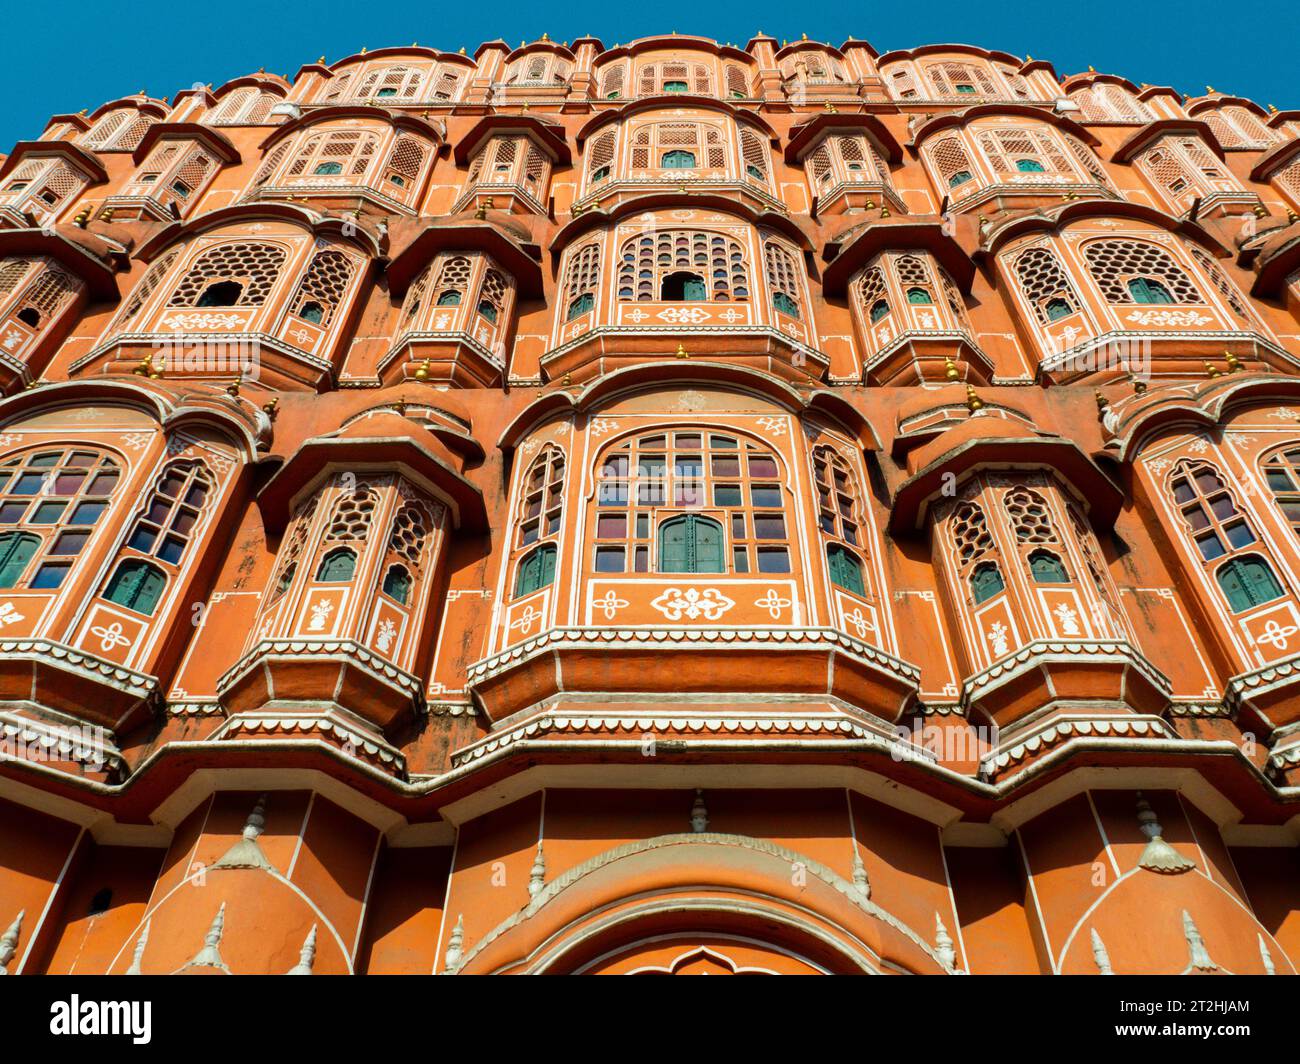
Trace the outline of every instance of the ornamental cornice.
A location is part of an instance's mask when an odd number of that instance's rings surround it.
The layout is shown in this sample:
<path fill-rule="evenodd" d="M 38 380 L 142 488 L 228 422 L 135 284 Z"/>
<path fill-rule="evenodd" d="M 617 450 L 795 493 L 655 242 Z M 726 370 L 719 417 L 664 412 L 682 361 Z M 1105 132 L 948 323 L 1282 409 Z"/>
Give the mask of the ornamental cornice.
<path fill-rule="evenodd" d="M 595 646 L 636 649 L 651 647 L 681 648 L 696 644 L 725 645 L 743 647 L 760 645 L 776 649 L 824 646 L 846 650 L 863 662 L 877 667 L 913 685 L 919 683 L 920 671 L 917 667 L 835 629 L 825 628 L 749 628 L 719 629 L 678 627 L 592 628 L 574 626 L 554 628 L 471 665 L 466 673 L 469 683 L 486 681 L 527 659 L 550 650 Z"/>
<path fill-rule="evenodd" d="M 0 657 L 37 662 L 49 662 L 100 683 L 106 683 L 138 699 L 152 698 L 158 690 L 158 679 L 56 641 L 39 639 L 0 640 Z"/>
<path fill-rule="evenodd" d="M 1177 739 L 1177 735 L 1159 717 L 1135 716 L 1056 718 L 1044 723 L 1032 734 L 1013 743 L 990 753 L 981 759 L 979 771 L 981 778 L 988 779 L 999 771 L 1018 764 L 1036 755 L 1075 737 L 1147 737 Z"/>
<path fill-rule="evenodd" d="M 286 658 L 337 662 L 341 659 L 350 665 L 360 668 L 373 678 L 395 688 L 422 706 L 422 681 L 373 652 L 365 646 L 351 639 L 310 640 L 306 639 L 265 639 L 260 641 L 219 678 L 216 685 L 218 695 L 224 694 L 244 674 L 269 659 Z"/>
<path fill-rule="evenodd" d="M 1170 690 L 1170 680 L 1125 640 L 1061 640 L 1051 639 L 1031 642 L 964 680 L 961 703 L 968 706 L 997 688 L 1027 672 L 1052 663 L 1074 664 L 1081 657 L 1124 665 L 1137 671 L 1155 688 L 1167 696 Z"/>

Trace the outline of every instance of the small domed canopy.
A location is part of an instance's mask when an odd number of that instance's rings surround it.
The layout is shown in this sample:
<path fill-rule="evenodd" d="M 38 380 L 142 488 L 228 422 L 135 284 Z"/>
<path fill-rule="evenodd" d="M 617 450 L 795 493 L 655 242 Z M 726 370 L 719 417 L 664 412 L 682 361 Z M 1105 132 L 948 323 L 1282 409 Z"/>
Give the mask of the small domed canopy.
<path fill-rule="evenodd" d="M 1120 463 L 1130 462 L 1150 435 L 1168 426 L 1196 426 L 1211 428 L 1220 424 L 1234 410 L 1244 406 L 1282 402 L 1300 405 L 1300 379 L 1279 374 L 1235 373 L 1196 383 L 1189 389 L 1185 382 L 1151 387 L 1143 394 L 1134 394 L 1111 403 L 1104 426 L 1108 440 L 1102 453 Z"/>
<path fill-rule="evenodd" d="M 1199 224 L 1185 219 L 1178 219 L 1152 207 L 1126 201 L 1096 200 L 1079 200 L 1057 207 L 1013 213 L 1008 220 L 990 230 L 982 240 L 976 258 L 994 255 L 1010 240 L 1033 232 L 1062 232 L 1077 220 L 1094 217 L 1126 218 L 1150 224 L 1193 240 L 1217 257 L 1228 257 L 1228 251 Z"/>
<path fill-rule="evenodd" d="M 1051 111 L 1022 104 L 1006 103 L 982 103 L 954 112 L 943 114 L 925 121 L 913 131 L 912 145 L 918 146 L 934 135 L 947 129 L 960 128 L 979 118 L 1001 116 L 1011 116 L 1024 118 L 1053 126 L 1092 146 L 1097 146 L 1102 143 L 1096 136 L 1073 120 Z"/>
<path fill-rule="evenodd" d="M 260 150 L 264 153 L 275 144 L 292 134 L 318 124 L 360 119 L 385 122 L 400 131 L 413 133 L 432 142 L 436 150 L 440 150 L 445 142 L 443 132 L 433 123 L 415 115 L 377 106 L 331 105 L 316 108 L 273 129 L 259 145 Z"/>
<path fill-rule="evenodd" d="M 823 276 L 824 291 L 828 296 L 845 294 L 850 277 L 881 251 L 919 248 L 928 251 L 953 279 L 963 293 L 969 293 L 976 266 L 957 241 L 947 233 L 944 223 L 937 218 L 923 218 L 908 216 L 877 220 L 849 229 L 827 244 L 824 253 L 830 259 Z"/>
<path fill-rule="evenodd" d="M 514 49 L 505 57 L 504 64 L 508 65 L 525 56 L 536 53 L 554 54 L 571 62 L 576 62 L 576 55 L 570 48 L 558 42 L 551 41 L 547 39 L 541 39 Z"/>
<path fill-rule="evenodd" d="M 866 133 L 882 148 L 891 164 L 898 164 L 902 158 L 902 149 L 883 122 L 872 114 L 838 114 L 820 113 L 793 128 L 784 153 L 787 163 L 798 164 L 824 132 L 830 130 L 847 130 Z"/>
<path fill-rule="evenodd" d="M 456 471 L 443 443 L 425 426 L 385 407 L 368 416 L 354 419 L 337 431 L 306 440 L 260 491 L 256 498 L 268 527 L 278 531 L 287 525 L 295 498 L 331 467 L 404 467 L 426 483 L 449 506 L 456 527 L 479 532 L 487 528 L 487 513 L 480 490 Z"/>
<path fill-rule="evenodd" d="M 675 34 L 641 38 L 606 51 L 597 60 L 600 65 L 612 60 L 657 51 L 671 51 L 702 52 L 720 57 L 740 60 L 748 64 L 753 64 L 753 58 L 746 51 L 702 37 Z"/>
<path fill-rule="evenodd" d="M 231 166 L 240 164 L 242 160 L 241 154 L 228 137 L 212 127 L 197 123 L 187 122 L 173 123 L 159 122 L 151 125 L 132 154 L 132 160 L 137 166 L 143 162 L 161 139 L 183 137 L 192 142 L 197 142 L 216 157 L 224 165 Z"/>
<path fill-rule="evenodd" d="M 570 164 L 572 155 L 566 140 L 564 129 L 560 124 L 549 119 L 528 115 L 498 113 L 482 117 L 455 145 L 453 156 L 458 166 L 465 166 L 487 137 L 496 132 L 522 132 L 534 139 L 551 156 L 552 161 L 566 166 Z"/>
<path fill-rule="evenodd" d="M 466 56 L 461 54 L 442 52 L 437 49 L 415 45 L 416 46 L 395 46 L 354 53 L 327 65 L 325 69 L 331 72 L 336 72 L 342 68 L 353 64 L 385 59 L 403 58 L 412 59 L 429 59 L 439 62 L 455 63 L 473 70 L 476 66 L 475 62 Z"/>
<path fill-rule="evenodd" d="M 406 244 L 395 251 L 387 272 L 390 291 L 398 298 L 438 252 L 451 250 L 480 251 L 489 255 L 514 278 L 522 298 L 537 298 L 543 293 L 539 249 L 532 243 L 527 230 L 507 216 L 479 219 L 470 213 L 443 217 L 424 224 Z"/>
<path fill-rule="evenodd" d="M 1255 263 L 1257 275 L 1251 289 L 1251 295 L 1275 297 L 1280 295 L 1290 276 L 1300 268 L 1300 223 L 1293 223 L 1271 234 L 1259 251 Z"/>
<path fill-rule="evenodd" d="M 648 97 L 630 100 L 617 107 L 602 110 L 583 125 L 576 134 L 576 142 L 580 147 L 596 132 L 605 126 L 620 122 L 633 115 L 645 112 L 666 111 L 676 114 L 685 111 L 709 111 L 727 114 L 762 131 L 773 145 L 779 143 L 779 137 L 775 130 L 761 115 L 736 105 L 727 100 L 687 94 L 674 94 L 670 97 Z"/>
<path fill-rule="evenodd" d="M 0 183 L 18 166 L 31 158 L 59 157 L 88 176 L 92 184 L 102 183 L 108 179 L 107 171 L 94 152 L 67 141 L 19 141 L 0 165 Z"/>
<path fill-rule="evenodd" d="M 1089 71 L 1070 75 L 1061 81 L 1062 86 L 1067 92 L 1095 84 L 1107 83 L 1118 85 L 1136 96 L 1142 90 L 1127 79 L 1116 75 Z"/>
<path fill-rule="evenodd" d="M 243 221 L 253 222 L 259 219 L 270 219 L 294 224 L 315 234 L 350 240 L 372 257 L 379 258 L 383 253 L 383 237 L 366 218 L 322 213 L 296 204 L 269 202 L 239 203 L 172 223 L 159 230 L 139 248 L 136 257 L 148 262 L 169 246 L 183 239 L 226 225 Z"/>
<path fill-rule="evenodd" d="M 1267 182 L 1270 175 L 1300 154 L 1300 139 L 1289 139 L 1260 154 L 1250 173 L 1251 181 Z M 1296 120 L 1300 120 L 1299 113 Z"/>
<path fill-rule="evenodd" d="M 1184 119 L 1160 119 L 1146 124 L 1129 136 L 1114 152 L 1113 161 L 1121 163 L 1126 163 L 1165 134 L 1174 133 L 1196 136 L 1203 140 L 1220 159 L 1224 159 L 1224 152 L 1212 130 L 1204 121 Z"/>
<path fill-rule="evenodd" d="M 952 486 L 982 468 L 1048 468 L 1056 471 L 1075 492 L 1098 527 L 1107 527 L 1114 522 L 1124 500 L 1121 488 L 1072 441 L 1008 419 L 977 415 L 950 429 L 910 454 L 907 467 L 916 471 L 894 492 L 889 527 L 895 536 L 922 529 L 930 504 L 951 493 Z"/>
<path fill-rule="evenodd" d="M 991 62 L 999 62 L 1019 68 L 1024 61 L 1011 54 L 1000 51 L 992 51 L 976 46 L 963 44 L 949 43 L 925 45 L 905 50 L 894 50 L 880 56 L 878 61 L 881 66 L 897 61 L 938 55 L 959 54 L 982 58 Z"/>
<path fill-rule="evenodd" d="M 128 260 L 128 249 L 115 242 L 73 226 L 57 226 L 49 228 L 15 229 L 0 230 L 0 258 L 31 256 L 47 256 L 58 262 L 86 284 L 93 301 L 116 300 L 120 295 L 114 275 L 117 271 L 125 268 Z"/>
<path fill-rule="evenodd" d="M 231 79 L 212 91 L 212 95 L 217 101 L 240 87 L 254 87 L 284 98 L 292 88 L 292 83 L 279 75 L 263 71 Z"/>
<path fill-rule="evenodd" d="M 970 417 L 965 385 L 957 383 L 926 390 L 901 403 L 895 418 L 896 432 L 890 452 L 896 461 L 903 462 L 911 452 Z M 1034 418 L 1023 410 L 1008 403 L 985 398 L 982 414 L 987 417 L 999 417 L 1019 422 L 1027 426 L 1033 426 Z"/>
<path fill-rule="evenodd" d="M 828 389 L 817 389 L 806 396 L 772 374 L 735 364 L 692 360 L 687 367 L 677 362 L 655 362 L 632 365 L 601 375 L 574 396 L 561 388 L 547 392 L 525 407 L 507 426 L 498 440 L 497 447 L 509 453 L 540 424 L 556 416 L 594 413 L 619 397 L 631 392 L 659 388 L 708 384 L 758 395 L 794 413 L 816 413 L 838 422 L 859 441 L 864 450 L 877 451 L 882 447 L 873 427 L 855 406 Z"/>
<path fill-rule="evenodd" d="M 106 102 L 89 115 L 90 125 L 107 113 L 117 109 L 128 108 L 152 115 L 160 119 L 165 118 L 170 109 L 166 101 L 145 96 L 134 95 Z"/>
<path fill-rule="evenodd" d="M 575 239 L 590 231 L 611 226 L 629 215 L 637 215 L 656 210 L 678 208 L 687 203 L 693 209 L 705 211 L 713 210 L 743 219 L 755 225 L 776 230 L 796 244 L 801 250 L 813 250 L 814 242 L 798 222 L 788 216 L 772 210 L 752 208 L 743 202 L 722 195 L 706 193 L 683 194 L 670 191 L 659 191 L 631 197 L 613 205 L 608 209 L 594 208 L 571 220 L 558 230 L 550 244 L 551 255 L 556 256 Z"/>

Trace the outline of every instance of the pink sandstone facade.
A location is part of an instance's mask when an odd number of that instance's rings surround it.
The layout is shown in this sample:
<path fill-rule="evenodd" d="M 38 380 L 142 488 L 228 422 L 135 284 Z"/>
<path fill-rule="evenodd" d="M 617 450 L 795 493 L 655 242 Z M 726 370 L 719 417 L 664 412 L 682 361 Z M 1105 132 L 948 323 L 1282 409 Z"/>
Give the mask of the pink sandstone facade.
<path fill-rule="evenodd" d="M 31 973 L 1295 973 L 1300 934 L 1300 114 L 1212 91 L 1200 97 L 957 44 L 879 53 L 868 43 L 779 42 L 761 34 L 741 46 L 688 36 L 482 45 L 472 54 L 391 47 L 156 98 L 143 93 L 51 119 L 0 166 L 0 972 Z"/>

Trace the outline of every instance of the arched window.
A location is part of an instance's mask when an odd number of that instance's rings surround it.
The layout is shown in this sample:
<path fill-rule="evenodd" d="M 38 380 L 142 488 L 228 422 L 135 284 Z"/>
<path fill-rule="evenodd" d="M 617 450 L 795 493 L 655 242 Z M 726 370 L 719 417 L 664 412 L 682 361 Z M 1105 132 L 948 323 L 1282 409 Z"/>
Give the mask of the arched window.
<path fill-rule="evenodd" d="M 1053 526 L 1047 501 L 1037 491 L 1021 486 L 1013 488 L 1005 493 L 1003 500 L 1012 528 L 1019 542 L 1029 544 L 1054 543 L 1059 540 Z"/>
<path fill-rule="evenodd" d="M 699 274 L 685 271 L 679 271 L 664 276 L 661 283 L 661 301 L 704 301 L 708 295 L 704 280 Z"/>
<path fill-rule="evenodd" d="M 1296 534 L 1300 537 L 1300 448 L 1293 444 L 1266 457 L 1263 466 L 1266 482 L 1283 516 Z"/>
<path fill-rule="evenodd" d="M 592 140 L 587 151 L 588 180 L 591 185 L 599 184 L 610 176 L 617 140 L 616 130 L 606 130 Z"/>
<path fill-rule="evenodd" d="M 624 443 L 604 455 L 599 468 L 595 522 L 595 569 L 599 572 L 641 572 L 664 571 L 664 549 L 671 551 L 668 564 L 681 564 L 679 552 L 694 548 L 701 557 L 713 558 L 714 532 L 689 521 L 665 538 L 654 524 L 660 511 L 690 509 L 704 512 L 690 515 L 713 521 L 718 527 L 723 569 L 697 571 L 785 573 L 791 571 L 791 555 L 781 476 L 775 455 L 763 446 L 728 434 L 692 429 L 650 433 Z"/>
<path fill-rule="evenodd" d="M 835 585 L 860 596 L 865 594 L 861 563 L 857 556 L 841 545 L 831 543 L 826 546 L 828 566 L 831 582 Z"/>
<path fill-rule="evenodd" d="M 872 303 L 870 310 L 870 320 L 873 324 L 878 322 L 890 313 L 890 309 L 887 301 L 882 298 Z"/>
<path fill-rule="evenodd" d="M 648 170 L 703 169 L 725 172 L 729 167 L 729 151 L 721 129 L 716 125 L 698 122 L 652 122 L 637 126 L 630 136 L 628 151 L 632 170 Z"/>
<path fill-rule="evenodd" d="M 1015 164 L 1017 171 L 1021 172 L 1040 173 L 1045 172 L 1045 168 L 1039 160 L 1031 159 L 1018 159 Z"/>
<path fill-rule="evenodd" d="M 461 255 L 453 255 L 440 260 L 437 270 L 434 290 L 437 294 L 434 301 L 437 306 L 448 307 L 459 306 L 467 293 L 472 271 L 472 263 L 468 257 Z"/>
<path fill-rule="evenodd" d="M 382 589 L 384 594 L 403 605 L 407 603 L 412 585 L 412 576 L 405 566 L 399 564 L 395 564 L 388 567 L 383 580 Z"/>
<path fill-rule="evenodd" d="M 877 266 L 873 266 L 863 274 L 857 288 L 859 307 L 866 312 L 869 322 L 875 324 L 891 313 L 886 296 L 886 282 L 883 271 Z"/>
<path fill-rule="evenodd" d="M 764 242 L 764 259 L 767 281 L 773 307 L 779 312 L 797 319 L 801 317 L 800 308 L 801 285 L 794 257 L 787 248 L 773 240 Z"/>
<path fill-rule="evenodd" d="M 1054 251 L 1045 247 L 1032 247 L 1015 258 L 1014 267 L 1023 294 L 1032 307 L 1040 323 L 1045 324 L 1058 320 L 1076 312 L 1079 306 L 1079 300 L 1065 274 Z"/>
<path fill-rule="evenodd" d="M 1239 613 L 1281 597 L 1283 590 L 1268 563 L 1257 553 L 1226 561 L 1216 572 L 1216 578 L 1227 599 L 1232 612 Z"/>
<path fill-rule="evenodd" d="M 1060 142 L 1046 129 L 1012 129 L 985 130 L 978 134 L 978 141 L 996 175 L 1018 173 L 1052 173 L 1073 181 L 1079 179 L 1061 148 Z"/>
<path fill-rule="evenodd" d="M 595 294 L 598 288 L 600 265 L 600 245 L 593 241 L 570 254 L 566 270 L 564 289 L 566 300 L 566 320 L 570 321 L 593 310 L 595 305 Z"/>
<path fill-rule="evenodd" d="M 559 533 L 563 508 L 565 462 L 563 453 L 556 447 L 548 446 L 535 458 L 524 479 L 518 519 L 518 546 L 526 546 Z"/>
<path fill-rule="evenodd" d="M 325 250 L 315 255 L 291 303 L 291 312 L 305 319 L 324 326 L 329 324 L 346 296 L 354 268 L 353 260 L 339 251 Z"/>
<path fill-rule="evenodd" d="M 934 301 L 931 295 L 925 288 L 913 287 L 907 290 L 907 296 L 909 304 L 914 305 L 932 305 Z"/>
<path fill-rule="evenodd" d="M 144 509 L 137 518 L 125 544 L 132 550 L 152 555 L 172 565 L 178 565 L 194 532 L 212 486 L 207 468 L 201 462 L 179 461 L 168 465 L 158 479 Z"/>
<path fill-rule="evenodd" d="M 973 168 L 961 139 L 955 136 L 950 136 L 937 141 L 929 150 L 928 154 L 940 177 L 942 184 L 950 188 L 955 188 L 972 180 Z"/>
<path fill-rule="evenodd" d="M 377 133 L 364 130 L 333 130 L 308 136 L 303 140 L 286 172 L 287 177 L 320 176 L 340 176 L 355 184 L 364 184 L 379 148 L 380 139 Z"/>
<path fill-rule="evenodd" d="M 1216 470 L 1207 463 L 1181 462 L 1170 481 L 1173 496 L 1188 530 L 1203 560 L 1210 561 L 1244 548 L 1256 542 L 1256 537 L 1246 518 L 1238 509 L 1234 499 Z"/>
<path fill-rule="evenodd" d="M 321 582 L 346 582 L 352 579 L 355 572 L 357 557 L 354 550 L 344 547 L 340 547 L 327 552 L 323 558 L 316 574 L 316 581 Z"/>
<path fill-rule="evenodd" d="M 978 564 L 973 571 L 970 578 L 971 593 L 975 604 L 981 604 L 1004 590 L 1005 583 L 999 568 L 995 562 L 988 561 Z"/>
<path fill-rule="evenodd" d="M 544 544 L 523 557 L 518 567 L 514 591 L 515 598 L 532 593 L 550 585 L 554 581 L 557 555 L 557 548 L 551 544 Z"/>
<path fill-rule="evenodd" d="M 1139 301 L 1139 295 L 1151 296 L 1145 302 L 1159 302 L 1161 297 L 1153 294 L 1161 291 L 1170 303 L 1202 303 L 1203 299 L 1185 272 L 1179 267 L 1168 253 L 1154 244 L 1126 239 L 1104 239 L 1089 242 L 1085 247 L 1084 252 L 1089 269 L 1107 302 L 1113 304 L 1132 304 Z"/>
<path fill-rule="evenodd" d="M 115 461 L 91 449 L 36 449 L 0 463 L 0 530 L 16 528 L 37 538 L 36 548 L 29 553 L 25 543 L 9 540 L 12 553 L 5 567 L 9 587 L 24 586 L 36 589 L 59 588 L 77 557 L 81 554 L 108 507 L 121 475 Z"/>
<path fill-rule="evenodd" d="M 665 152 L 661 160 L 661 166 L 665 169 L 693 169 L 696 165 L 696 156 L 691 152 L 679 149 Z"/>
<path fill-rule="evenodd" d="M 237 242 L 228 242 L 209 249 L 199 256 L 183 277 L 168 303 L 171 307 L 200 306 L 260 306 L 265 303 L 277 279 L 286 256 L 285 250 L 277 246 Z"/>
<path fill-rule="evenodd" d="M 632 237 L 622 245 L 619 264 L 618 297 L 620 301 L 654 301 L 662 299 L 706 299 L 715 302 L 749 300 L 750 293 L 745 252 L 741 242 L 718 233 L 682 230 L 662 230 Z M 683 286 L 687 276 L 695 278 L 705 290 L 699 295 L 678 294 L 677 281 L 671 287 L 666 283 L 671 275 L 680 275 Z"/>
<path fill-rule="evenodd" d="M 146 615 L 153 615 L 166 583 L 166 576 L 159 567 L 138 559 L 126 559 L 119 565 L 108 583 L 104 596 L 107 600 Z"/>
<path fill-rule="evenodd" d="M 1069 583 L 1069 577 L 1061 560 L 1053 553 L 1043 550 L 1038 550 L 1031 553 L 1028 558 L 1031 574 L 1036 583 Z"/>
<path fill-rule="evenodd" d="M 439 293 L 436 302 L 436 306 L 445 306 L 452 307 L 459 306 L 461 299 L 461 292 L 454 290 L 447 290 Z"/>

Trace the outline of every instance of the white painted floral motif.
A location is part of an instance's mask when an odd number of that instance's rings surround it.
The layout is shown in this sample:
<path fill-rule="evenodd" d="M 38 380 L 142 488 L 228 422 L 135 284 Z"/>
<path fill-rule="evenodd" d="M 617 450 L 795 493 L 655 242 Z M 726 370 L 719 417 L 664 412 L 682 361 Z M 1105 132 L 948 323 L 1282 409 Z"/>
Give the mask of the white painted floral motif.
<path fill-rule="evenodd" d="M 1077 635 L 1081 633 L 1076 612 L 1064 603 L 1060 603 L 1053 612 L 1060 623 L 1060 630 L 1063 635 Z"/>
<path fill-rule="evenodd" d="M 534 624 L 542 618 L 543 614 L 530 603 L 520 613 L 509 625 L 510 630 L 518 629 L 521 636 L 528 635 Z"/>
<path fill-rule="evenodd" d="M 1137 325 L 1183 326 L 1204 325 L 1213 322 L 1212 318 L 1191 310 L 1183 311 L 1140 311 L 1134 310 L 1124 319 Z"/>
<path fill-rule="evenodd" d="M 733 607 L 736 603 L 715 588 L 698 589 L 694 587 L 683 589 L 674 587 L 667 590 L 651 602 L 652 607 L 658 610 L 670 621 L 679 621 L 684 617 L 689 620 L 705 619 L 716 620 Z"/>
<path fill-rule="evenodd" d="M 713 314 L 697 306 L 688 308 L 668 308 L 656 314 L 660 320 L 674 324 L 699 324 L 710 319 Z"/>
<path fill-rule="evenodd" d="M 780 597 L 777 591 L 773 588 L 768 588 L 764 597 L 756 600 L 755 606 L 766 609 L 773 620 L 779 620 L 782 610 L 792 605 L 792 600 Z"/>
<path fill-rule="evenodd" d="M 205 313 L 176 314 L 170 315 L 163 319 L 162 324 L 173 331 L 185 331 L 197 329 L 233 329 L 239 327 L 243 322 L 241 315 Z"/>
<path fill-rule="evenodd" d="M 122 444 L 131 450 L 138 450 L 146 446 L 150 439 L 150 435 L 145 433 L 129 433 L 122 436 Z"/>
<path fill-rule="evenodd" d="M 5 602 L 0 607 L 0 627 L 6 627 L 12 624 L 20 622 L 25 619 L 24 615 L 18 612 L 12 602 Z"/>
<path fill-rule="evenodd" d="M 1285 651 L 1289 644 L 1289 638 L 1297 633 L 1300 629 L 1295 625 L 1281 625 L 1274 619 L 1269 619 L 1263 630 L 1255 639 L 1256 644 L 1268 645 L 1279 651 Z"/>
<path fill-rule="evenodd" d="M 763 428 L 772 436 L 782 436 L 786 433 L 787 424 L 784 418 L 768 416 L 757 419 L 757 423 Z"/>
<path fill-rule="evenodd" d="M 596 418 L 590 424 L 591 432 L 593 436 L 601 436 L 613 430 L 617 427 L 617 422 L 613 420 L 605 418 Z"/>
<path fill-rule="evenodd" d="M 865 638 L 868 633 L 874 631 L 874 624 L 864 615 L 860 606 L 855 606 L 852 613 L 846 613 L 843 618 L 847 623 L 853 626 L 859 638 Z"/>
<path fill-rule="evenodd" d="M 1009 654 L 1008 635 L 1008 629 L 1001 621 L 994 623 L 986 633 L 986 637 L 992 645 L 994 656 L 999 657 Z"/>
<path fill-rule="evenodd" d="M 592 604 L 593 608 L 602 610 L 606 619 L 613 619 L 618 610 L 628 606 L 629 602 L 618 597 L 613 589 L 609 589 L 603 597 L 593 599 Z"/>
<path fill-rule="evenodd" d="M 308 625 L 308 631 L 323 631 L 330 615 L 334 609 L 334 602 L 323 598 L 311 607 L 311 619 Z"/>
<path fill-rule="evenodd" d="M 384 619 L 378 627 L 376 637 L 376 648 L 382 653 L 387 653 L 392 645 L 397 633 L 396 624 L 390 619 Z"/>
<path fill-rule="evenodd" d="M 100 638 L 100 649 L 105 652 L 110 652 L 120 646 L 129 646 L 131 641 L 123 633 L 123 627 L 121 623 L 116 621 L 107 626 L 95 626 L 90 629 L 91 634 Z"/>

